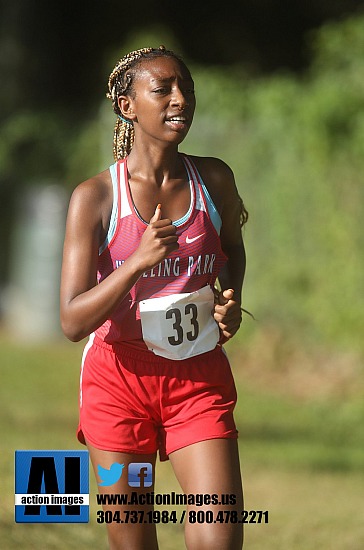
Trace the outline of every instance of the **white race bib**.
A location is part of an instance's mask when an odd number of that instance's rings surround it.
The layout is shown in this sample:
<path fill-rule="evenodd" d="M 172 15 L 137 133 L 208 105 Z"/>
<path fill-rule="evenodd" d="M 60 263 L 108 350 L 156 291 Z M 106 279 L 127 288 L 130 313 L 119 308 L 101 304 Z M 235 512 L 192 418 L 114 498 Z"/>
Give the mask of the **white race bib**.
<path fill-rule="evenodd" d="M 180 360 L 207 352 L 215 348 L 220 336 L 218 326 L 213 317 L 214 293 L 208 285 L 197 291 L 171 295 L 163 297 L 143 300 L 139 304 L 143 338 L 148 348 L 156 354 L 174 360 Z"/>

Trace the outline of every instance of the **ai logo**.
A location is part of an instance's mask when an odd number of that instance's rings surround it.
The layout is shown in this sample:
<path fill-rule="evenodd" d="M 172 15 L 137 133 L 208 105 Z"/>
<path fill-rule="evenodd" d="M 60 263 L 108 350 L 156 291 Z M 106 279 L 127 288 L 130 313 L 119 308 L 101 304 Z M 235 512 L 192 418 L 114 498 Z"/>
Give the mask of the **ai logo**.
<path fill-rule="evenodd" d="M 31 451 L 24 451 L 20 450 L 15 452 L 15 521 L 19 523 L 87 523 L 89 519 L 89 456 L 88 451 L 35 450 Z"/>

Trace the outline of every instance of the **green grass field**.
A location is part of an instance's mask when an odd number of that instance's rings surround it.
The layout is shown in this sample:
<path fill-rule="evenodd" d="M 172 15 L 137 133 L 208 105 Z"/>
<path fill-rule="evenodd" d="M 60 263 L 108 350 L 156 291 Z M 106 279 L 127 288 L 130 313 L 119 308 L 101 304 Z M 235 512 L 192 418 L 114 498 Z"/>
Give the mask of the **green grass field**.
<path fill-rule="evenodd" d="M 269 510 L 269 523 L 247 525 L 245 548 L 252 550 L 308 550 L 320 548 L 326 550 L 358 550 L 364 547 L 364 481 L 363 470 L 364 458 L 363 401 L 359 389 L 363 386 L 362 377 L 355 373 L 350 383 L 339 377 L 337 383 L 344 388 L 333 390 L 332 373 L 321 372 L 321 383 L 331 388 L 324 396 L 314 386 L 308 372 L 306 381 L 303 373 L 297 386 L 311 384 L 312 392 L 294 391 L 295 372 L 273 373 L 271 363 L 265 375 L 261 360 L 254 375 L 254 354 L 250 348 L 245 350 L 231 344 L 230 353 L 238 387 L 239 399 L 236 417 L 240 434 L 240 449 L 245 493 L 246 509 Z M 1 482 L 0 487 L 0 513 L 1 547 L 7 550 L 107 549 L 105 526 L 97 525 L 95 500 L 96 484 L 91 477 L 90 501 L 90 524 L 65 525 L 61 524 L 47 525 L 15 524 L 14 519 L 14 450 L 19 449 L 74 449 L 81 448 L 74 436 L 77 423 L 78 378 L 82 346 L 60 341 L 48 346 L 24 346 L 2 335 L 0 339 L 1 382 L 0 397 L 0 421 L 2 440 L 0 459 Z M 161 525 L 158 530 L 161 550 L 179 550 L 184 548 L 181 526 Z M 180 491 L 168 463 L 158 464 L 156 487 L 157 492 Z"/>

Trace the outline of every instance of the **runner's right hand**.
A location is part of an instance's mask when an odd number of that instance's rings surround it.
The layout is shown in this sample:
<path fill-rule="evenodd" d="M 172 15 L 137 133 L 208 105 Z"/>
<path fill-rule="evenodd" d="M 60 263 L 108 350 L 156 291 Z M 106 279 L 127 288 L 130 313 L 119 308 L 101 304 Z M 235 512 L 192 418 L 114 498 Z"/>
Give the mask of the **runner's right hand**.
<path fill-rule="evenodd" d="M 178 242 L 178 238 L 176 234 L 176 226 L 173 225 L 171 220 L 166 218 L 162 220 L 161 206 L 159 203 L 142 237 L 139 245 L 135 253 L 140 259 L 140 264 L 143 271 L 151 269 L 157 265 L 173 252 L 179 248 Z"/>

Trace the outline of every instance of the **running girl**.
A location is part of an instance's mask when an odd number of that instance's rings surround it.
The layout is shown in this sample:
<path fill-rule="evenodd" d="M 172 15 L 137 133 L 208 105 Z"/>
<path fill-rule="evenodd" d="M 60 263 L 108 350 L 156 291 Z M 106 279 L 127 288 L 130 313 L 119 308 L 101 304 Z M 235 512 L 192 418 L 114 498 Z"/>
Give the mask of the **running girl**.
<path fill-rule="evenodd" d="M 231 495 L 229 506 L 205 503 L 200 507 L 189 506 L 188 510 L 211 510 L 215 515 L 228 509 L 240 514 L 243 508 L 243 495 L 233 410 L 236 403 L 236 391 L 229 363 L 221 345 L 236 333 L 241 323 L 241 293 L 245 267 L 245 256 L 240 227 L 247 219 L 247 213 L 238 194 L 231 169 L 221 160 L 180 154 L 179 148 L 192 123 L 195 107 L 194 83 L 186 65 L 177 55 L 161 46 L 157 49 L 146 48 L 129 53 L 118 62 L 109 78 L 109 94 L 117 119 L 114 137 L 114 163 L 109 169 L 82 183 L 75 189 L 70 202 L 65 239 L 61 291 L 61 320 L 64 333 L 73 342 L 89 336 L 84 352 L 81 371 L 79 440 L 87 445 L 101 493 L 129 493 L 127 467 L 132 463 L 155 465 L 157 450 L 162 460 L 169 459 L 182 489 L 185 494 Z M 229 522 L 196 523 L 185 521 L 185 538 L 188 549 L 240 549 L 243 542 L 242 524 Z M 111 523 L 107 525 L 110 549 L 158 549 L 155 523 Z M 100 473 L 115 463 L 124 464 L 124 473 L 111 487 L 101 483 Z M 105 505 L 105 509 L 123 514 L 135 505 Z M 152 486 L 132 488 L 140 493 L 154 491 Z M 222 291 L 213 290 L 218 277 Z M 147 504 L 143 509 L 146 513 L 153 508 Z"/>

